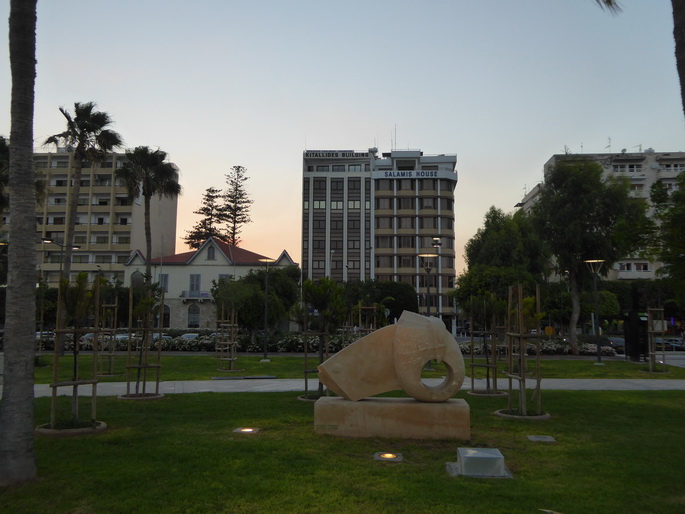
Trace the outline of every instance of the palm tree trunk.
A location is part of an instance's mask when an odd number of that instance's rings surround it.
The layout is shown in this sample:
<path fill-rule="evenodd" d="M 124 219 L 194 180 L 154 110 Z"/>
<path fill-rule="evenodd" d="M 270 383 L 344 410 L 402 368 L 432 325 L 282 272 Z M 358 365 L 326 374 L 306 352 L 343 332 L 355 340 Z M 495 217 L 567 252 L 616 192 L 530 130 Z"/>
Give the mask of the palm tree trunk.
<path fill-rule="evenodd" d="M 36 0 L 12 0 L 9 23 L 10 56 L 12 81 L 10 151 L 10 188 L 12 192 L 12 216 L 8 262 L 8 283 L 6 303 L 6 319 L 4 345 L 4 387 L 0 408 L 0 486 L 32 480 L 37 476 L 33 440 L 33 379 L 35 348 L 35 289 L 36 273 L 35 230 L 35 173 L 33 167 L 33 127 L 35 86 Z"/>
<path fill-rule="evenodd" d="M 151 197 L 147 194 L 144 198 L 144 215 L 145 227 L 146 249 L 146 275 L 145 280 L 148 287 L 152 282 L 152 272 L 151 274 L 152 267 L 151 263 L 152 255 L 152 241 L 151 228 L 150 211 Z"/>
<path fill-rule="evenodd" d="M 69 207 L 67 219 L 67 224 L 63 242 L 64 246 L 64 261 L 62 264 L 62 273 L 59 280 L 65 279 L 68 281 L 70 275 L 76 223 L 82 173 L 82 159 L 79 155 L 79 151 L 74 151 L 73 170 L 71 192 L 71 197 L 69 201 Z"/>
<path fill-rule="evenodd" d="M 580 299 L 577 275 L 571 271 L 569 274 L 570 290 L 571 302 L 572 306 L 569 324 L 569 339 L 571 346 L 572 355 L 578 355 L 579 351 L 577 341 L 577 325 L 580 314 Z"/>
<path fill-rule="evenodd" d="M 685 4 L 680 0 L 672 0 L 674 28 L 675 51 L 676 63 L 680 84 L 682 108 L 685 114 Z"/>

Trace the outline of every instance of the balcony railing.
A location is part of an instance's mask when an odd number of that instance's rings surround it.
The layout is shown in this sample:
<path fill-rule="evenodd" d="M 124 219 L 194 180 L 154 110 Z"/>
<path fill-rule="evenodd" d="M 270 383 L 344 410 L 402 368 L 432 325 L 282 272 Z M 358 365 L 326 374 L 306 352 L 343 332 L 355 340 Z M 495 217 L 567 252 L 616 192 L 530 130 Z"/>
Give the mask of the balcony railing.
<path fill-rule="evenodd" d="M 210 299 L 212 294 L 208 291 L 186 290 L 182 291 L 180 296 L 181 298 L 198 299 Z"/>

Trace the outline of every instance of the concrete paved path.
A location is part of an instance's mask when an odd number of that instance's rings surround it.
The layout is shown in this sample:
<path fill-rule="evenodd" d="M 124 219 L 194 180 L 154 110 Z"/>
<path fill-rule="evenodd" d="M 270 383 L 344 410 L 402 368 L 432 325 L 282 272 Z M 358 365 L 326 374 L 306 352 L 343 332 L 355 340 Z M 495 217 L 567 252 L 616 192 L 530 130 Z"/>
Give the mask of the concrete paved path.
<path fill-rule="evenodd" d="M 229 393 L 234 392 L 301 392 L 305 390 L 304 379 L 256 379 L 247 379 L 190 381 L 176 381 L 160 382 L 159 392 L 166 395 L 205 392 Z M 652 379 L 647 378 L 622 380 L 610 379 L 542 379 L 541 386 L 543 390 L 578 390 L 639 391 L 672 390 L 685 391 L 685 380 L 663 379 Z M 126 393 L 126 383 L 116 382 L 102 382 L 97 385 L 97 396 L 118 396 Z M 35 388 L 35 397 L 46 397 L 51 395 L 51 390 L 48 384 L 37 384 Z M 500 391 L 507 391 L 509 381 L 500 379 L 497 384 Z M 313 379 L 308 381 L 308 391 L 317 391 L 318 381 Z M 486 388 L 485 380 L 475 380 L 475 390 L 482 390 Z M 81 386 L 79 390 L 81 395 L 90 396 L 90 386 Z M 71 388 L 65 387 L 59 390 L 59 395 L 71 395 Z M 467 376 L 462 390 L 471 390 L 471 380 Z M 430 379 L 425 381 L 427 385 L 437 385 L 441 383 L 441 379 Z M 154 385 L 148 384 L 146 392 L 150 393 L 155 392 Z M 528 379 L 527 384 L 528 389 L 535 387 L 534 381 Z"/>

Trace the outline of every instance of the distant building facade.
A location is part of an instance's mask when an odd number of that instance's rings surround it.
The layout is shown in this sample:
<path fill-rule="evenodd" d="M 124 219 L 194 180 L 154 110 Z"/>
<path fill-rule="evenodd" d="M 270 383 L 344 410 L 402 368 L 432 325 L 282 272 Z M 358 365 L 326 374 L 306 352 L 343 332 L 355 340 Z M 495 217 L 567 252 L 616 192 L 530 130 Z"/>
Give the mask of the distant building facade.
<path fill-rule="evenodd" d="M 79 247 L 73 251 L 71 271 L 71 278 L 82 271 L 88 273 L 91 282 L 95 274 L 101 274 L 109 280 L 124 280 L 124 264 L 129 258 L 132 250 L 145 247 L 144 222 L 144 209 L 142 199 L 129 200 L 126 186 L 114 175 L 127 159 L 124 153 L 109 153 L 103 163 L 92 165 L 88 163 L 83 164 L 74 240 L 74 245 Z M 36 247 L 39 278 L 52 287 L 56 287 L 62 266 L 64 237 L 69 220 L 68 208 L 72 195 L 74 153 L 60 150 L 56 152 L 33 154 L 37 178 L 45 182 L 45 195 L 36 205 Z M 152 257 L 174 253 L 176 234 L 177 199 L 153 197 L 151 204 L 151 222 L 153 237 Z M 11 209 L 4 216 L 5 223 L 1 230 L 6 232 L 0 236 L 6 239 L 11 217 Z"/>
<path fill-rule="evenodd" d="M 544 164 L 544 171 L 545 177 L 550 169 L 563 159 L 573 158 L 594 160 L 604 168 L 604 176 L 622 177 L 629 180 L 631 195 L 638 198 L 643 198 L 649 202 L 651 186 L 657 182 L 661 182 L 669 191 L 676 188 L 676 178 L 685 168 L 685 152 L 656 152 L 651 149 L 647 149 L 643 152 L 631 153 L 624 151 L 620 153 L 580 154 L 555 154 Z M 655 279 L 662 264 L 657 261 L 651 261 L 635 254 L 622 259 L 614 265 L 609 274 L 610 279 L 624 280 L 635 279 Z M 537 200 L 541 188 L 540 183 L 528 192 L 517 206 L 528 212 Z M 650 206 L 647 214 L 652 215 L 653 211 Z"/>
<path fill-rule="evenodd" d="M 303 279 L 328 277 L 340 282 L 358 280 L 396 281 L 410 283 L 418 292 L 420 312 L 451 318 L 452 308 L 446 294 L 453 285 L 455 274 L 454 190 L 457 184 L 456 155 L 426 155 L 420 150 L 395 150 L 379 155 L 376 148 L 365 151 L 331 150 L 306 150 L 303 155 L 302 264 Z M 432 253 L 435 257 L 419 257 Z"/>
<path fill-rule="evenodd" d="M 240 279 L 254 270 L 264 269 L 268 262 L 269 267 L 287 267 L 295 264 L 285 249 L 275 261 L 248 250 L 228 244 L 216 238 L 209 238 L 196 250 L 152 259 L 152 281 L 159 284 L 165 294 L 165 307 L 161 325 L 165 328 L 186 329 L 216 329 L 216 309 L 211 292 L 212 284 L 222 278 Z M 145 272 L 145 260 L 141 252 L 135 251 L 126 263 L 124 285 L 129 286 L 136 274 L 141 281 Z"/>

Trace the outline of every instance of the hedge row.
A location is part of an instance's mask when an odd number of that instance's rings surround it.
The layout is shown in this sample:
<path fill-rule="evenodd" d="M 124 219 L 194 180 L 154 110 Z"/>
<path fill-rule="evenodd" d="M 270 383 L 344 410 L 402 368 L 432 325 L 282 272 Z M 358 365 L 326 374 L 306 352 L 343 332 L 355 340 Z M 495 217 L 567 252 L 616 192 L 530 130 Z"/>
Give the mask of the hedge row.
<path fill-rule="evenodd" d="M 319 351 L 320 340 L 318 336 L 310 336 L 300 333 L 288 333 L 279 338 L 270 340 L 267 349 L 269 353 L 304 353 L 306 344 L 308 353 L 315 353 Z M 197 337 L 191 340 L 180 337 L 161 340 L 161 351 L 192 352 L 214 352 L 220 338 L 214 335 Z M 258 334 L 254 341 L 248 335 L 239 335 L 237 342 L 237 352 L 258 353 L 263 351 L 263 340 Z M 567 355 L 571 353 L 570 346 L 567 342 L 551 340 L 541 342 L 540 351 L 542 355 Z M 328 352 L 333 353 L 338 352 L 362 336 L 336 335 L 329 338 L 328 343 Z M 127 340 L 100 341 L 106 345 L 99 351 L 112 351 L 111 344 L 115 344 L 114 351 L 126 351 L 128 346 Z M 597 355 L 596 345 L 582 342 L 579 346 L 579 355 Z M 471 344 L 462 342 L 458 344 L 464 356 L 471 354 Z M 53 351 L 53 339 L 44 339 L 43 344 L 43 351 Z M 70 336 L 65 336 L 65 351 L 73 351 L 73 341 Z M 617 355 L 612 347 L 602 346 L 602 355 L 609 356 Z M 482 354 L 484 350 L 484 344 L 478 343 L 473 345 L 473 354 Z M 527 343 L 526 348 L 527 355 L 535 355 L 536 347 L 534 343 Z M 92 341 L 81 342 L 80 349 L 86 351 L 92 350 Z M 500 351 L 504 354 L 504 346 L 499 346 Z M 136 339 L 133 342 L 136 347 L 140 340 Z"/>

